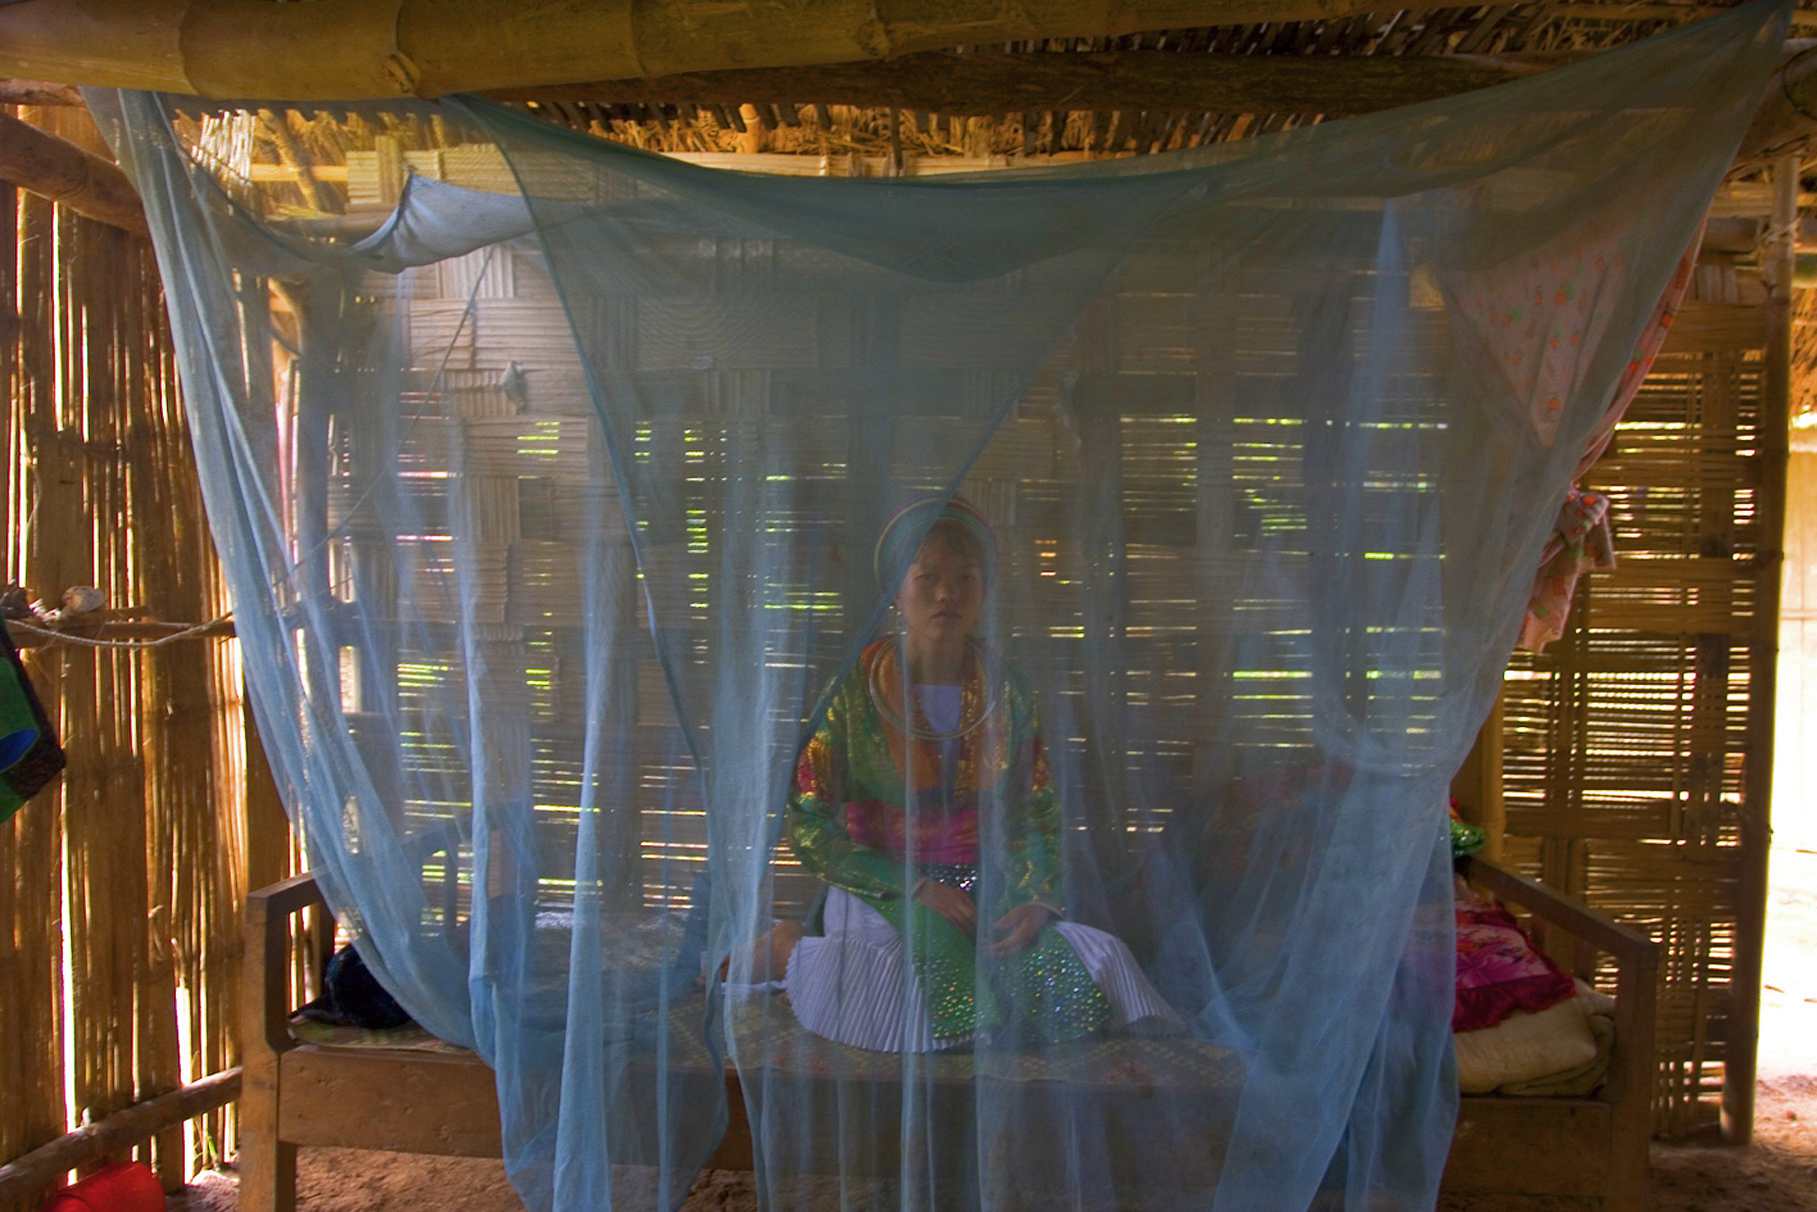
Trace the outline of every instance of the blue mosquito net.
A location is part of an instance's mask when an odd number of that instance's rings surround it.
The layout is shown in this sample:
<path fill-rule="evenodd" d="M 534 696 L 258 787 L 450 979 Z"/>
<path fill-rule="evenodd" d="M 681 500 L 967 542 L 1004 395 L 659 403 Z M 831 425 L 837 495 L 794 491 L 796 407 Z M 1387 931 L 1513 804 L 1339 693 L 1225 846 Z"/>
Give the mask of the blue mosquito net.
<path fill-rule="evenodd" d="M 1725 173 L 1781 48 L 1783 8 L 1757 3 L 1582 65 L 1438 103 L 1165 155 L 934 177 L 814 180 L 715 169 L 617 146 L 475 98 L 340 106 L 343 139 L 302 144 L 303 168 L 340 166 L 353 208 L 327 222 L 228 168 L 181 114 L 204 102 L 130 92 L 90 94 L 154 228 L 212 527 L 228 574 L 263 742 L 329 900 L 376 975 L 422 1025 L 495 1069 L 508 1173 L 531 1210 L 677 1207 L 735 1123 L 767 1207 L 1354 1209 L 1432 1205 L 1457 1109 L 1446 789 L 1495 693 L 1558 502 L 1651 312 Z M 400 145 L 411 176 L 401 191 L 381 186 Z"/>

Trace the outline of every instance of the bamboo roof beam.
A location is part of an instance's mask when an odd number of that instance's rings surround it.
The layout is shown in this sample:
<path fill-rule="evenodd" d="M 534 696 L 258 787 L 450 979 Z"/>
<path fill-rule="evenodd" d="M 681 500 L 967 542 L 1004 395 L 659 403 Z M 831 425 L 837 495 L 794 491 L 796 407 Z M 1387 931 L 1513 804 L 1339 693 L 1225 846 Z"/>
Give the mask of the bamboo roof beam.
<path fill-rule="evenodd" d="M 1054 0 L 1034 6 L 991 0 L 831 0 L 801 5 L 724 4 L 709 0 L 612 0 L 603 4 L 524 5 L 518 0 L 317 0 L 308 4 L 273 4 L 266 0 L 25 0 L 0 6 L 0 74 L 79 84 L 151 89 L 215 97 L 353 100 L 559 84 L 579 80 L 640 78 L 725 69 L 797 66 L 881 59 L 960 45 L 1077 36 L 1108 36 L 1204 26 L 1337 19 L 1383 9 L 1380 0 L 1124 0 Z M 1397 0 L 1390 8 L 1417 12 L 1455 5 L 1454 0 Z"/>
<path fill-rule="evenodd" d="M 11 116 L 0 113 L 0 178 L 69 208 L 76 213 L 141 235 L 148 230 L 140 198 L 121 169 L 76 145 Z"/>

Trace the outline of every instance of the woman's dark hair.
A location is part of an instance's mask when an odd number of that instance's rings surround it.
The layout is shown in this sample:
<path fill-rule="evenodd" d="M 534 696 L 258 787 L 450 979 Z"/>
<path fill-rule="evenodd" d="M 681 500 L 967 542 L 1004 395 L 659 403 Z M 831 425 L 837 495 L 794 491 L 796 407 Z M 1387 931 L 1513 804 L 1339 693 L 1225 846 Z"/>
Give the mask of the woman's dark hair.
<path fill-rule="evenodd" d="M 928 530 L 915 556 L 916 560 L 931 544 L 940 543 L 950 551 L 976 564 L 988 586 L 993 572 L 986 546 L 973 530 L 957 520 L 944 518 L 935 522 Z"/>

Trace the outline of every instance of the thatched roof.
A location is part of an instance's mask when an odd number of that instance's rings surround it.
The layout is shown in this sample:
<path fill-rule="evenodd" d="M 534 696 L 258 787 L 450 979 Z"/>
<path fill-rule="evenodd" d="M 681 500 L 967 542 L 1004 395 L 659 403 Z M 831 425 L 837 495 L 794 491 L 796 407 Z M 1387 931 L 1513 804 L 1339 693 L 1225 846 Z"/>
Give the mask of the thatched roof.
<path fill-rule="evenodd" d="M 1708 4 L 1532 3 L 1369 13 L 1322 20 L 1200 27 L 1105 38 L 1064 38 L 968 47 L 881 64 L 703 73 L 657 81 L 619 81 L 494 92 L 564 125 L 663 151 L 750 151 L 753 128 L 763 151 L 817 154 L 846 149 L 881 156 L 895 148 L 922 155 L 1137 154 L 1261 134 L 1299 124 L 1467 91 L 1627 44 L 1721 10 Z M 1111 97 L 1121 92 L 1129 103 L 1118 106 L 1053 105 L 1052 97 Z M 1817 35 L 1817 3 L 1795 17 L 1793 34 Z M 1102 76 L 1095 90 L 1079 76 Z M 991 68 L 963 70 L 983 59 Z"/>
<path fill-rule="evenodd" d="M 1104 37 L 1051 38 L 967 46 L 878 60 L 812 66 L 739 69 L 493 91 L 491 95 L 560 124 L 642 148 L 673 153 L 774 154 L 828 158 L 827 172 L 891 173 L 924 158 L 1006 159 L 1141 154 L 1257 134 L 1482 87 L 1626 44 L 1721 9 L 1708 4 L 1530 3 L 1357 13 L 1316 20 L 1211 26 Z M 193 119 L 243 122 L 251 133 L 250 171 L 268 184 L 284 179 L 301 143 L 311 144 L 308 159 L 333 165 L 384 136 L 406 152 L 437 146 L 440 135 L 423 124 L 375 122 L 328 102 L 250 118 L 232 106 L 197 104 Z M 297 184 L 287 203 L 330 213 L 345 208 L 346 196 L 328 171 L 314 182 L 290 172 Z M 1794 33 L 1817 34 L 1817 0 L 1794 17 Z"/>

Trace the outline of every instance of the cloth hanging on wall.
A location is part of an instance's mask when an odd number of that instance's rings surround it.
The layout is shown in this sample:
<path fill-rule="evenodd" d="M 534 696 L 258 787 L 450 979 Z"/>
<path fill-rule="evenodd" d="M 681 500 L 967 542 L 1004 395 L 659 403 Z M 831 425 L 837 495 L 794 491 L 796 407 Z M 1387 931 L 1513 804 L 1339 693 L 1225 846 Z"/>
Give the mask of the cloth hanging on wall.
<path fill-rule="evenodd" d="M 379 980 L 426 1030 L 479 1051 L 497 1072 L 506 1166 L 530 1209 L 676 1207 L 727 1123 L 725 1065 L 738 1073 L 767 1207 L 1430 1207 L 1454 1121 L 1452 911 L 1443 792 L 1497 691 L 1554 518 L 1532 503 L 1564 498 L 1673 273 L 1733 155 L 1783 40 L 1784 8 L 1757 3 L 1581 66 L 1435 104 L 1178 153 L 999 173 L 888 180 L 812 180 L 713 170 L 604 143 L 476 99 L 351 105 L 345 169 L 352 197 L 393 196 L 372 132 L 406 132 L 413 165 L 448 188 L 411 188 L 385 248 L 283 229 L 284 196 L 223 179 L 170 97 L 97 91 L 89 100 L 146 200 L 175 329 L 210 520 L 228 572 L 260 730 L 325 892 Z M 899 996 L 864 1002 L 901 1023 L 987 1023 L 964 1047 L 904 1029 L 839 1039 L 763 979 L 829 881 L 861 869 Z M 822 866 L 784 836 L 804 747 L 831 724 L 845 780 L 823 805 Z M 1569 357 L 1500 308 L 1546 263 L 1574 267 Z M 1102 1014 L 1055 1032 L 1042 989 L 1116 997 L 1133 971 L 1172 1014 Z M 940 532 L 938 504 L 897 541 L 880 543 L 905 500 L 964 496 L 983 525 Z M 876 710 L 934 747 L 929 776 L 887 727 L 839 729 L 840 710 Z M 866 652 L 896 654 L 875 691 L 850 679 Z M 496 195 L 465 230 L 456 201 L 469 189 Z M 979 729 L 945 774 L 940 734 Z M 783 960 L 843 944 L 827 922 Z M 922 717 L 958 694 L 950 728 Z M 815 997 L 861 989 L 819 976 Z"/>
<path fill-rule="evenodd" d="M 1615 568 L 1614 537 L 1608 520 L 1609 500 L 1605 495 L 1572 487 L 1559 511 L 1556 528 L 1544 551 L 1517 646 L 1536 651 L 1562 636 L 1579 578 L 1588 572 Z M 1603 418 L 1593 430 L 1577 470 L 1582 477 L 1607 450 L 1618 425 L 1638 393 L 1666 339 L 1692 280 L 1703 232 L 1702 225 L 1681 258 L 1656 311 L 1648 323 Z M 1568 287 L 1554 285 L 1555 295 L 1567 295 Z M 1554 349 L 1559 338 L 1556 334 L 1547 339 Z M 1538 296 L 1544 298 L 1544 286 L 1535 288 Z M 1577 334 L 1566 334 L 1568 344 Z"/>
<path fill-rule="evenodd" d="M 65 767 L 65 754 L 4 624 L 0 626 L 0 825 L 18 811 L 26 802 L 49 785 Z"/>
<path fill-rule="evenodd" d="M 1519 647 L 1536 651 L 1563 635 L 1577 583 L 1586 572 L 1612 570 L 1616 562 L 1608 516 L 1610 501 L 1605 494 L 1573 488 L 1568 492 L 1552 537 L 1548 540 L 1520 636 Z"/>

